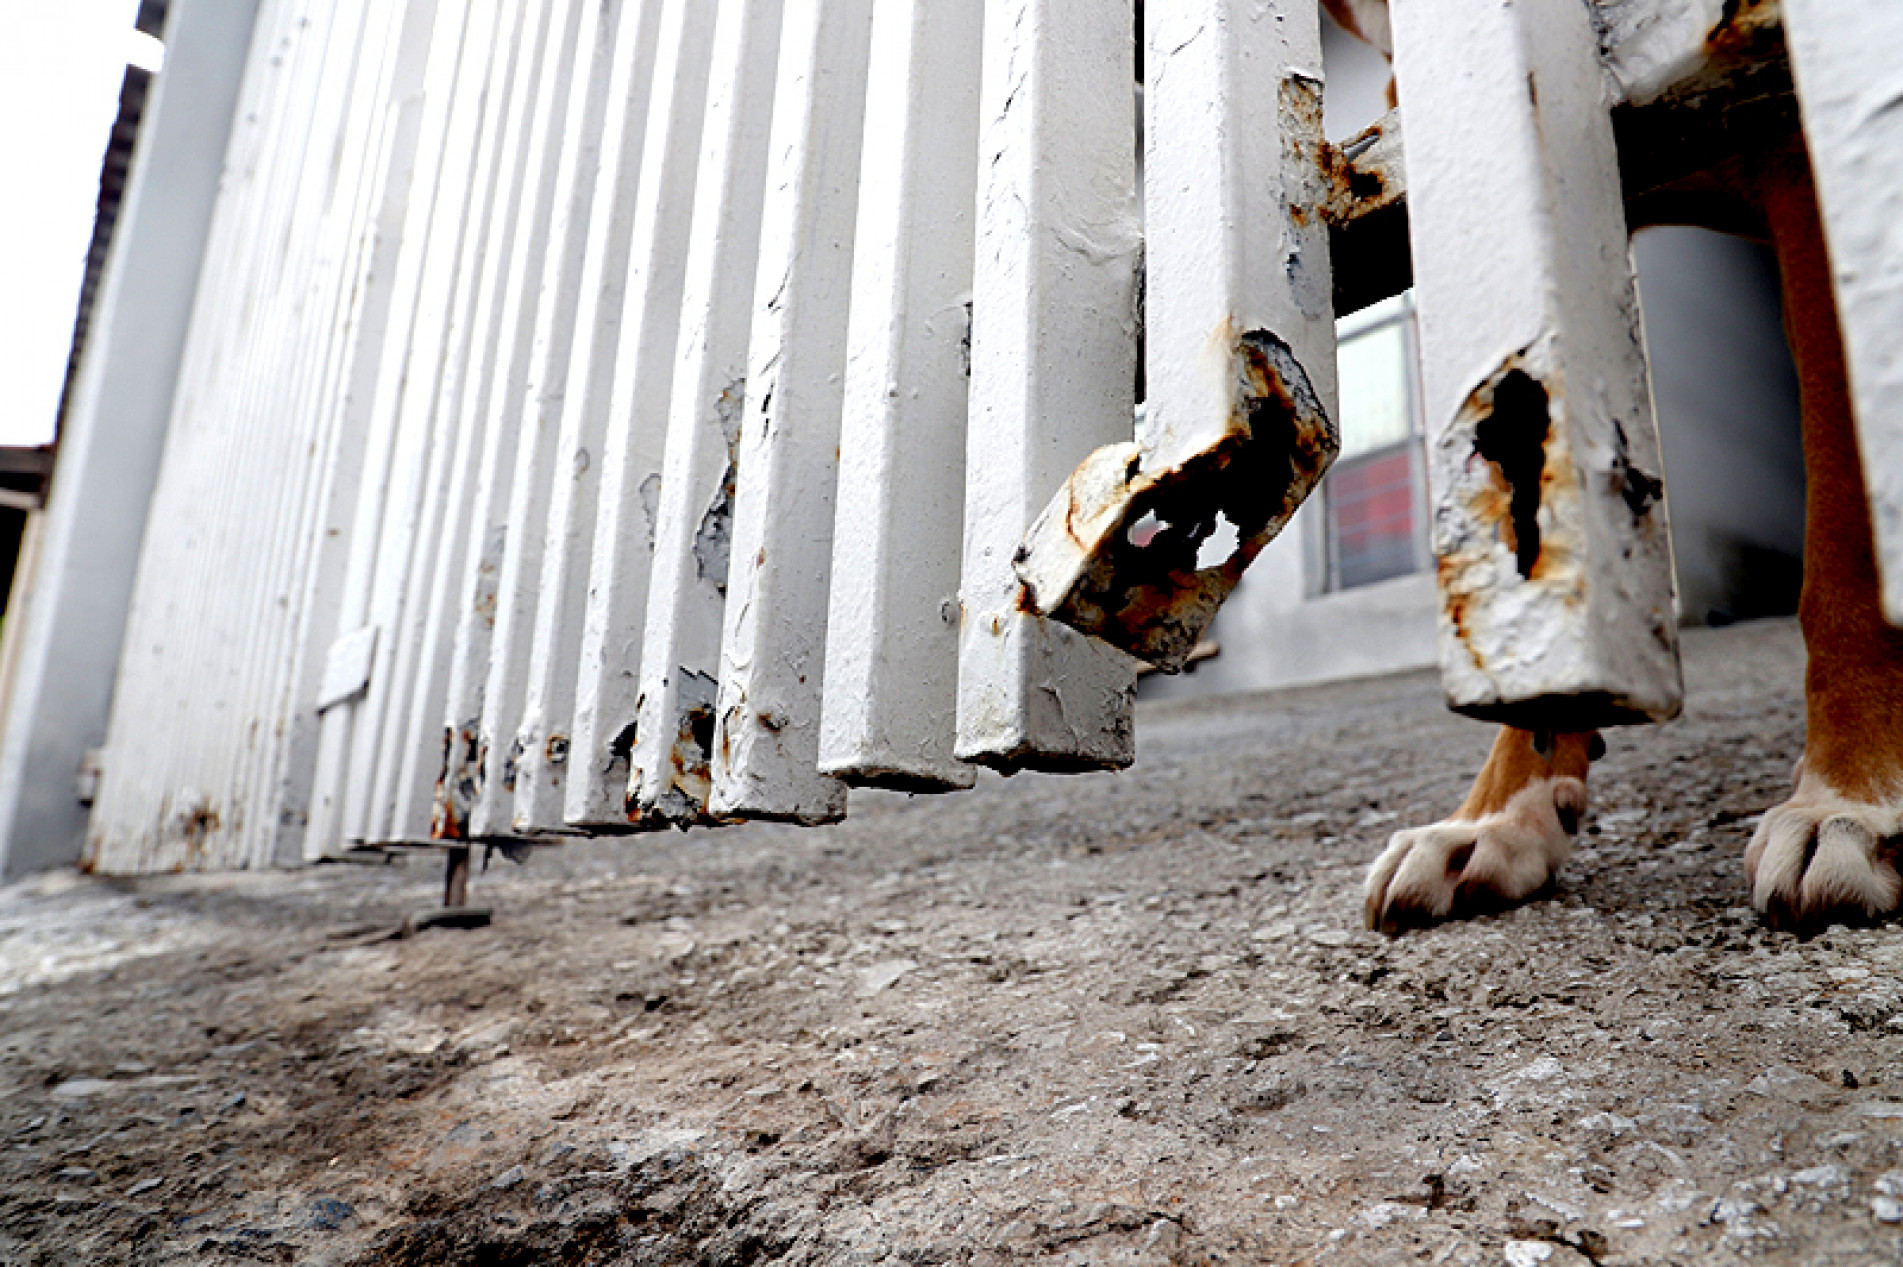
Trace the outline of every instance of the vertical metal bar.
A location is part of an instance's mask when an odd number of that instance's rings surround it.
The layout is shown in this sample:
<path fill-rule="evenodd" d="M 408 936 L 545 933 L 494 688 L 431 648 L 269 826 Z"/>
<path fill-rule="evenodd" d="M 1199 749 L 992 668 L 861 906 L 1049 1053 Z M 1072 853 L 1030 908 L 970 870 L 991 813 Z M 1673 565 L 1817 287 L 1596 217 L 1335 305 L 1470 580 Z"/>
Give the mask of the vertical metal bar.
<path fill-rule="evenodd" d="M 1087 769 L 1126 766 L 1133 758 L 1134 665 L 1122 654 L 1022 609 L 1012 556 L 1047 500 L 1092 450 L 1128 437 L 1133 413 L 1136 370 L 1136 271 L 1140 247 L 1135 188 L 1134 14 L 1129 0 L 987 0 L 978 239 L 975 273 L 968 453 L 986 455 L 966 468 L 957 757 L 1001 768 Z"/>
<path fill-rule="evenodd" d="M 728 601 L 725 607 L 710 808 L 716 816 L 822 822 L 844 817 L 846 786 L 817 769 L 840 417 L 872 11 L 872 0 L 788 0 L 783 32 L 749 357 L 749 403 L 741 427 Z"/>
<path fill-rule="evenodd" d="M 409 551 L 385 559 L 385 510 L 402 482 L 399 454 L 426 420 L 443 378 L 453 372 L 454 353 L 466 344 L 473 285 L 464 275 L 466 256 L 481 256 L 492 201 L 497 125 L 514 65 L 522 0 L 479 0 L 471 9 L 472 29 L 465 34 L 466 68 L 481 79 L 482 89 L 459 90 L 446 153 L 444 179 L 407 227 L 398 295 L 415 295 L 404 316 L 388 330 L 371 411 L 337 619 L 339 637 L 349 637 L 371 625 L 371 588 L 379 566 L 409 566 Z M 323 710 L 304 855 L 310 862 L 343 848 L 349 767 L 358 730 L 382 718 L 360 694 Z M 397 634 L 377 628 L 377 642 Z"/>
<path fill-rule="evenodd" d="M 363 474 L 370 413 L 392 328 L 405 328 L 413 305 L 434 197 L 453 169 L 446 159 L 458 83 L 469 93 L 471 74 L 480 75 L 487 51 L 465 70 L 465 40 L 481 44 L 486 26 L 476 18 L 494 6 L 439 4 L 416 99 L 401 102 L 393 128 L 393 150 L 375 210 L 353 268 L 351 322 L 340 339 L 324 401 L 325 439 L 318 451 L 319 484 L 310 520 L 295 626 L 273 730 L 281 734 L 266 802 L 271 808 L 269 860 L 287 862 L 301 858 L 312 790 L 319 719 L 317 700 L 330 645 L 336 634 L 351 513 Z M 406 235 L 413 235 L 409 252 L 403 251 Z"/>
<path fill-rule="evenodd" d="M 554 253 L 566 245 L 553 231 L 570 106 L 584 103 L 569 87 L 577 50 L 580 8 L 598 9 L 598 0 L 557 0 L 552 7 L 549 51 L 536 96 L 523 195 L 529 230 L 513 268 L 506 302 L 508 329 L 500 351 L 509 361 L 509 371 L 496 420 L 497 449 L 486 460 L 483 540 L 500 547 L 478 566 L 495 572 L 495 600 L 489 616 L 474 627 L 489 633 L 479 725 L 485 760 L 480 792 L 470 815 L 471 836 L 492 837 L 510 835 L 514 797 L 515 742 L 524 685 L 523 658 L 527 653 L 528 587 L 539 574 L 547 490 L 544 465 L 536 459 L 546 454 L 554 434 L 543 409 L 535 352 L 539 332 L 545 329 L 541 299 L 547 285 L 563 290 L 560 274 L 574 270 L 576 252 L 586 239 L 577 234 L 565 260 Z M 572 282 L 559 298 L 565 330 L 560 355 L 565 359 L 573 296 Z"/>
<path fill-rule="evenodd" d="M 1832 267 L 1851 393 L 1882 576 L 1884 609 L 1891 624 L 1903 625 L 1903 230 L 1903 86 L 1896 77 L 1897 50 L 1903 47 L 1903 8 L 1891 3 L 1822 3 L 1818 0 L 1784 0 L 1783 17 Z"/>
<path fill-rule="evenodd" d="M 498 834 L 493 820 L 496 801 L 482 801 L 490 768 L 482 726 L 501 563 L 509 531 L 505 518 L 531 330 L 525 315 L 525 296 L 536 294 L 547 241 L 546 207 L 552 174 L 547 168 L 552 83 L 567 80 L 563 63 L 570 10 L 565 0 L 533 0 L 531 19 L 538 29 L 529 63 L 508 109 L 508 133 L 498 201 L 501 218 L 499 245 L 484 276 L 474 361 L 484 376 L 471 418 L 482 437 L 463 527 L 463 558 L 454 562 L 450 583 L 457 587 L 444 724 L 446 760 L 433 803 L 432 835 L 449 839 Z M 478 827 L 471 822 L 481 804 L 485 821 Z"/>
<path fill-rule="evenodd" d="M 928 791 L 970 787 L 975 771 L 952 757 L 957 686 L 959 557 L 962 529 L 983 6 L 976 3 L 894 3 L 875 5 L 842 418 L 839 483 L 851 495 L 837 499 L 818 768 L 849 783 Z"/>
<path fill-rule="evenodd" d="M 1397 76 L 1406 111 L 1409 206 L 1424 365 L 1428 445 L 1441 599 L 1442 670 L 1448 701 L 1457 711 L 1537 729 L 1576 729 L 1673 717 L 1682 697 L 1663 478 L 1603 72 L 1589 14 L 1573 0 L 1453 0 L 1436 6 L 1400 5 L 1393 8 Z"/>
<path fill-rule="evenodd" d="M 1147 402 L 1139 442 L 1107 446 L 1085 460 L 1032 528 L 1015 567 L 1035 608 L 1170 671 L 1181 667 L 1250 561 L 1287 523 L 1335 456 L 1335 343 L 1324 179 L 1319 14 L 1312 0 L 1187 0 L 1147 7 L 1145 215 Z"/>
<path fill-rule="evenodd" d="M 468 889 L 472 867 L 471 848 L 466 845 L 448 847 L 446 853 L 444 907 L 451 909 L 458 909 L 468 905 Z"/>
<path fill-rule="evenodd" d="M 595 186 L 575 326 L 576 343 L 569 364 L 531 650 L 517 773 L 515 820 L 521 831 L 564 831 L 563 806 L 575 749 L 575 680 L 606 426 L 641 178 L 651 98 L 657 96 L 654 69 L 662 0 L 629 0 L 614 41 L 609 107 L 600 141 L 602 170 Z"/>
<path fill-rule="evenodd" d="M 628 816 L 652 824 L 701 822 L 706 814 L 722 616 L 727 584 L 734 472 L 733 456 L 746 394 L 746 368 L 781 20 L 781 0 L 722 0 L 714 37 L 708 106 L 681 308 L 681 338 L 671 397 L 634 727 L 616 734 L 615 748 L 631 747 Z"/>
<path fill-rule="evenodd" d="M 612 91 L 617 121 L 625 121 L 629 82 L 615 61 L 621 0 L 582 5 L 576 45 L 583 72 L 576 79 L 555 187 L 555 213 L 524 392 L 524 415 L 507 518 L 510 529 L 499 578 L 495 633 L 482 721 L 493 768 L 485 781 L 483 801 L 494 803 L 474 816 L 487 823 L 506 819 L 510 834 L 525 829 L 515 808 L 521 803 L 525 768 L 536 769 L 543 754 L 539 736 L 524 735 L 528 690 L 537 665 L 531 654 L 552 495 L 567 479 L 561 457 L 564 436 L 572 455 L 573 437 L 567 430 L 567 388 L 580 320 L 595 321 L 596 307 L 583 299 L 596 186 Z M 652 72 L 652 38 L 644 45 L 630 43 L 628 61 L 645 89 Z M 641 34 L 640 11 L 638 0 L 630 25 Z M 579 351 L 586 358 L 588 337 L 582 334 Z M 506 754 L 500 772 L 493 770 L 498 754 Z"/>
<path fill-rule="evenodd" d="M 662 9 L 656 70 L 657 100 L 649 111 L 625 290 L 613 323 L 604 326 L 601 340 L 608 379 L 596 407 L 603 415 L 591 467 L 601 469 L 587 572 L 588 589 L 567 612 L 565 638 L 575 651 L 558 666 L 568 677 L 574 713 L 570 762 L 577 775 L 567 786 L 568 821 L 591 825 L 624 825 L 628 772 L 623 734 L 635 715 L 635 676 L 639 666 L 669 397 L 676 356 L 689 231 L 696 199 L 696 174 L 707 111 L 708 58 L 717 13 L 702 0 L 668 0 Z"/>

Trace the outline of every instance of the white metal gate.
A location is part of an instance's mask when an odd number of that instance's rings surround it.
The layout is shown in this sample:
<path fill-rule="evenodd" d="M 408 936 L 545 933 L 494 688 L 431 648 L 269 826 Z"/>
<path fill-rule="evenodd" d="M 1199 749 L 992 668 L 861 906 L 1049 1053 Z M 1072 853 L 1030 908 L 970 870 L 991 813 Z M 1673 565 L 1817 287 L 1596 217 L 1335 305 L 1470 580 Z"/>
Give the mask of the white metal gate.
<path fill-rule="evenodd" d="M 1324 140 L 1315 0 L 1067 0 L 266 0 L 253 51 L 142 558 L 93 821 L 90 864 L 106 871 L 272 865 L 388 843 L 513 839 L 762 818 L 818 823 L 842 816 L 851 785 L 939 791 L 971 786 L 974 767 L 1088 771 L 1130 762 L 1136 657 L 1176 668 L 1256 552 L 1283 526 L 1334 455 L 1334 317 L 1414 284 L 1421 318 L 1449 702 L 1476 715 L 1570 727 L 1670 717 L 1681 697 L 1662 481 L 1627 241 L 1622 187 L 1709 160 L 1698 126 L 1784 73 L 1774 4 L 1455 0 L 1394 6 L 1399 112 L 1340 148 Z M 1903 46 L 1903 10 L 1882 0 L 1786 0 L 1785 13 L 1832 243 L 1894 614 L 1903 615 L 1902 115 L 1880 51 Z"/>

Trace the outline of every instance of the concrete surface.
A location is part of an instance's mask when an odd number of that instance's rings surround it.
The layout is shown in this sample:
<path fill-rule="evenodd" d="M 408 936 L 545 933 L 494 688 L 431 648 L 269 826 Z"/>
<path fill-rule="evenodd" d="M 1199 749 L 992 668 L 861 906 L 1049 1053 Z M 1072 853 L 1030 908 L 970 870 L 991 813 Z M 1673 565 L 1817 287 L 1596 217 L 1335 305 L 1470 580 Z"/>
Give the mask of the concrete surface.
<path fill-rule="evenodd" d="M 1677 724 L 1614 736 L 1579 852 L 1553 897 L 1507 916 L 1390 940 L 1360 930 L 1360 873 L 1389 830 L 1451 807 L 1487 747 L 1488 731 L 1445 714 L 1426 675 L 1140 710 L 1140 763 L 1122 776 L 993 778 L 950 798 L 865 797 L 838 829 L 759 827 L 580 843 L 475 878 L 493 926 L 388 939 L 403 916 L 438 899 L 438 861 L 108 884 L 57 874 L 0 892 L 0 1255 L 5 1263 L 1174 1263 L 1853 1264 L 1903 1262 L 1903 942 L 1898 929 L 1834 930 L 1806 943 L 1761 929 L 1744 903 L 1740 859 L 1754 816 L 1782 795 L 1801 742 L 1799 642 L 1782 621 L 1690 636 L 1690 705 Z"/>

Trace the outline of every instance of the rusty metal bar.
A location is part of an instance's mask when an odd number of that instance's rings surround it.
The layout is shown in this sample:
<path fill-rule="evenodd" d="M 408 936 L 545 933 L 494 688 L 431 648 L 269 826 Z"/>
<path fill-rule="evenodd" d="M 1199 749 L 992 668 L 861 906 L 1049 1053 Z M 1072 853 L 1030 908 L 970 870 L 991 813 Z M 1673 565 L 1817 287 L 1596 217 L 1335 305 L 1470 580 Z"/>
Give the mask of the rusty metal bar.
<path fill-rule="evenodd" d="M 1030 606 L 1169 672 L 1179 671 L 1250 562 L 1290 519 L 1335 457 L 1335 343 L 1323 159 L 1319 15 L 1311 0 L 1264 5 L 1254 0 L 1195 0 L 1149 7 L 1146 14 L 1145 315 L 1148 399 L 1137 440 L 1101 448 L 1077 469 L 1028 532 L 1014 563 Z"/>
<path fill-rule="evenodd" d="M 846 786 L 817 768 L 840 419 L 872 13 L 872 0 L 787 0 L 748 361 L 748 400 L 739 441 L 728 601 L 725 606 L 709 811 L 719 818 L 766 818 L 809 823 L 837 820 L 846 812 Z"/>
<path fill-rule="evenodd" d="M 722 0 L 714 35 L 708 109 L 686 265 L 678 359 L 672 387 L 657 513 L 654 558 L 642 641 L 636 712 L 615 732 L 616 755 L 628 752 L 627 817 L 644 825 L 688 824 L 706 819 L 721 633 L 731 546 L 734 448 L 747 395 L 746 371 L 782 13 L 781 0 Z"/>
<path fill-rule="evenodd" d="M 1420 5 L 1395 7 L 1396 72 L 1406 109 L 1410 215 L 1421 329 L 1435 545 L 1441 594 L 1442 678 L 1451 708 L 1536 729 L 1574 730 L 1674 716 L 1682 697 L 1663 479 L 1599 46 L 1584 9 L 1570 0 L 1527 0 L 1506 8 L 1485 0 L 1458 0 L 1426 12 Z M 1487 66 L 1485 75 L 1449 73 L 1462 64 Z"/>

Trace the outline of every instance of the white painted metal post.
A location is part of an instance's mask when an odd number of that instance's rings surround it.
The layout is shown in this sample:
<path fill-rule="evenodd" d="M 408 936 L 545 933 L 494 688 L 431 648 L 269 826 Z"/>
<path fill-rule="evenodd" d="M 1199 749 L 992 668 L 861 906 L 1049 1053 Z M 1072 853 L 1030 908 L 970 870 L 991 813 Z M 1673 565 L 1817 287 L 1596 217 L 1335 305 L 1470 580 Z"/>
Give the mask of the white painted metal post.
<path fill-rule="evenodd" d="M 387 629 L 373 618 L 372 592 L 380 573 L 413 567 L 409 541 L 385 534 L 389 516 L 411 498 L 427 495 L 409 484 L 426 476 L 419 447 L 426 442 L 439 393 L 466 357 L 475 292 L 470 257 L 480 259 L 487 237 L 500 117 L 515 59 L 523 0 L 485 0 L 471 7 L 460 86 L 448 128 L 444 162 L 433 197 L 411 203 L 396 290 L 403 316 L 388 329 L 373 401 L 337 619 L 338 641 L 361 636 L 379 643 L 397 638 L 398 625 Z M 366 697 L 377 668 L 374 650 L 361 686 L 322 708 L 310 819 L 303 846 L 307 862 L 334 855 L 346 847 L 346 801 L 356 744 L 372 744 L 384 710 Z M 427 513 L 422 521 L 434 530 L 439 516 Z M 431 667 L 443 661 L 425 654 L 421 663 Z M 391 823 L 404 822 L 397 806 Z"/>
<path fill-rule="evenodd" d="M 520 9 L 493 1 L 472 11 L 449 151 L 437 191 L 436 218 L 418 232 L 418 247 L 429 259 L 428 287 L 420 294 L 413 357 L 420 369 L 406 376 L 405 416 L 427 423 L 433 435 L 420 529 L 409 563 L 412 597 L 391 636 L 398 640 L 392 669 L 390 725 L 396 725 L 394 763 L 380 763 L 372 804 L 388 816 L 374 825 L 386 841 L 423 841 L 432 835 L 435 787 L 444 765 L 446 739 L 443 724 L 463 559 L 467 548 L 467 524 L 481 440 L 478 406 L 488 366 L 474 358 L 482 275 L 491 257 L 497 172 L 517 40 L 512 37 Z"/>
<path fill-rule="evenodd" d="M 745 377 L 781 21 L 781 0 L 722 0 L 715 32 L 708 108 L 681 308 L 681 338 L 672 391 L 634 727 L 628 789 L 628 816 L 653 825 L 703 822 L 708 793 L 722 615 L 727 583 L 733 495 L 733 455 L 747 392 Z"/>
<path fill-rule="evenodd" d="M 1147 403 L 1139 441 L 1110 446 L 1091 454 L 1032 527 L 1016 567 L 1037 609 L 1170 671 L 1181 667 L 1249 563 L 1290 519 L 1335 456 L 1335 347 L 1323 156 L 1319 12 L 1313 0 L 1187 0 L 1146 9 L 1145 317 Z"/>
<path fill-rule="evenodd" d="M 599 466 L 600 497 L 594 519 L 585 602 L 569 614 L 576 655 L 565 664 L 575 704 L 570 760 L 579 762 L 569 804 L 571 822 L 625 827 L 628 778 L 626 731 L 636 713 L 636 695 L 669 404 L 679 336 L 681 303 L 706 111 L 710 51 L 716 12 L 702 0 L 668 0 L 661 13 L 660 55 L 656 58 L 658 99 L 651 107 L 623 301 L 605 349 L 610 377 L 602 403 L 605 424 L 592 466 Z"/>
<path fill-rule="evenodd" d="M 966 0 L 883 0 L 875 5 L 842 418 L 839 481 L 826 637 L 819 769 L 854 784 L 941 791 L 973 785 L 974 769 L 954 759 L 960 546 L 962 533 L 983 5 Z"/>
<path fill-rule="evenodd" d="M 1903 8 L 1889 0 L 1783 0 L 1784 21 L 1829 251 L 1849 379 L 1883 580 L 1883 601 L 1890 623 L 1903 625 L 1903 77 L 1898 74 L 1899 49 L 1903 49 Z"/>
<path fill-rule="evenodd" d="M 1458 711 L 1533 728 L 1572 730 L 1675 716 L 1682 696 L 1662 472 L 1610 121 L 1609 89 L 1588 13 L 1576 0 L 1450 0 L 1394 6 L 1396 68 L 1405 117 L 1410 220 L 1421 328 L 1435 544 L 1441 587 L 1442 671 L 1449 702 Z"/>
<path fill-rule="evenodd" d="M 742 417 L 727 603 L 725 609 L 710 810 L 719 818 L 766 818 L 815 823 L 844 817 L 846 786 L 817 769 L 841 404 L 872 10 L 872 0 L 787 0 L 749 356 L 749 405 Z"/>
<path fill-rule="evenodd" d="M 193 457 L 223 438 L 219 410 L 199 414 L 189 407 L 216 373 L 214 316 L 225 316 L 213 297 L 244 282 L 245 231 L 277 174 L 255 162 L 260 137 L 274 133 L 287 81 L 310 70 L 284 29 L 296 16 L 275 5 L 260 10 L 238 100 L 244 123 L 234 123 L 222 173 L 210 177 L 220 188 L 194 296 L 180 316 L 208 309 L 202 321 L 193 322 L 171 379 L 176 391 L 165 402 L 170 415 L 156 431 L 125 436 L 126 446 L 150 465 L 137 484 L 91 494 L 108 502 L 150 494 L 150 507 L 138 506 L 146 523 L 180 517 L 173 505 L 220 498 L 225 490 L 216 473 L 207 473 Z M 118 594 L 125 638 L 105 741 L 133 720 L 174 725 L 191 707 L 169 690 L 167 646 L 184 645 L 211 603 L 193 590 L 199 542 L 189 528 L 165 541 L 155 532 L 117 542 L 138 556 L 136 579 L 127 572 L 130 594 Z M 101 870 L 141 870 L 177 844 L 168 775 L 197 756 L 196 744 L 135 745 L 121 741 L 122 760 L 105 762 L 85 859 Z M 73 430 L 65 439 L 48 506 L 53 530 L 47 580 L 21 617 L 27 622 L 29 658 L 49 616 L 66 617 L 70 585 L 114 587 L 114 560 L 93 556 L 97 574 L 71 578 L 59 552 L 84 560 L 94 543 L 62 540 L 76 523 L 91 520 L 109 542 L 116 536 L 113 510 L 78 503 L 61 478 L 71 462 L 77 478 L 90 481 L 114 467 L 117 453 L 106 456 L 89 396 L 101 387 L 89 365 L 82 372 Z M 76 804 L 71 774 L 59 770 L 39 792 Z M 60 726 L 35 726 L 38 741 L 57 753 L 63 746 Z M 260 66 L 265 48 L 291 51 L 274 74 Z M 62 684 L 29 680 L 23 699 L 50 688 L 53 699 L 63 696 Z M 115 613 L 110 600 L 89 614 L 105 623 Z M 109 672 L 98 684 L 102 722 Z M 137 404 L 123 401 L 128 420 L 138 419 Z M 95 341 L 89 360 L 110 346 Z M 234 380 L 243 369 L 235 364 L 224 370 Z M 67 696 L 69 708 L 83 702 Z"/>
<path fill-rule="evenodd" d="M 522 722 L 519 729 L 513 828 L 530 835 L 567 831 L 563 816 L 568 774 L 574 763 L 576 672 L 610 397 L 614 381 L 620 323 L 638 206 L 651 100 L 666 108 L 668 79 L 657 86 L 657 51 L 663 0 L 630 0 L 609 53 L 608 105 L 599 139 L 600 175 L 595 179 L 574 322 L 574 343 L 561 393 L 560 431 L 555 440 L 548 519 L 529 650 Z"/>
<path fill-rule="evenodd" d="M 1095 449 L 1127 438 L 1133 416 L 1136 367 L 1136 272 L 1140 248 L 1135 191 L 1134 15 L 1129 0 L 988 0 L 985 21 L 979 227 L 975 274 L 963 575 L 957 757 L 1003 768 L 1089 769 L 1127 765 L 1133 758 L 1134 663 L 1112 648 L 1023 610 L 1012 559 L 1025 532 L 1077 465 Z"/>
<path fill-rule="evenodd" d="M 487 794 L 489 777 L 497 773 L 483 727 L 501 565 L 510 529 L 506 516 L 532 334 L 531 296 L 538 294 L 548 240 L 548 203 L 552 193 L 555 147 L 566 97 L 552 93 L 554 83 L 566 84 L 573 51 L 568 0 L 531 0 L 530 30 L 541 28 L 525 52 L 530 58 L 509 105 L 505 156 L 498 187 L 499 243 L 485 271 L 474 361 L 485 377 L 472 415 L 482 437 L 461 559 L 453 563 L 452 583 L 459 586 L 443 725 L 448 756 L 436 793 L 431 834 L 442 840 L 500 834 L 496 819 L 507 820 L 508 810 Z"/>
<path fill-rule="evenodd" d="M 502 541 L 480 725 L 485 762 L 481 791 L 470 817 L 469 836 L 495 837 L 513 834 L 518 732 L 525 692 L 535 590 L 539 585 L 554 445 L 558 433 L 561 398 L 558 383 L 565 385 L 586 227 L 575 218 L 588 212 L 590 189 L 576 190 L 577 172 L 584 161 L 592 177 L 602 114 L 590 99 L 605 100 L 605 79 L 590 84 L 601 4 L 582 0 L 564 14 L 558 2 L 556 18 L 566 26 L 561 48 L 552 51 L 536 106 L 538 135 L 532 140 L 528 195 L 531 215 L 549 224 L 531 238 L 520 278 L 512 280 L 510 299 L 517 324 L 511 354 L 522 367 L 522 379 L 511 378 L 499 422 L 514 451 L 497 453 L 487 510 Z M 587 56 L 580 75 L 572 75 L 580 50 Z M 585 131 L 575 131 L 578 116 Z"/>
<path fill-rule="evenodd" d="M 310 419 L 312 437 L 302 479 L 306 494 L 293 528 L 295 539 L 278 544 L 283 558 L 270 607 L 280 618 L 271 646 L 261 647 L 250 714 L 256 718 L 247 788 L 231 793 L 248 808 L 249 865 L 294 860 L 301 851 L 317 723 L 313 705 L 335 622 L 337 590 L 348 549 L 331 529 L 340 527 L 360 474 L 363 402 L 373 398 L 398 267 L 402 232 L 412 194 L 427 201 L 449 100 L 467 10 L 429 0 L 406 5 L 391 32 L 383 76 L 360 83 L 352 108 L 351 149 L 362 148 L 353 197 L 348 184 L 334 191 L 314 279 L 328 287 L 328 334 L 307 351 L 310 385 L 291 408 Z"/>

